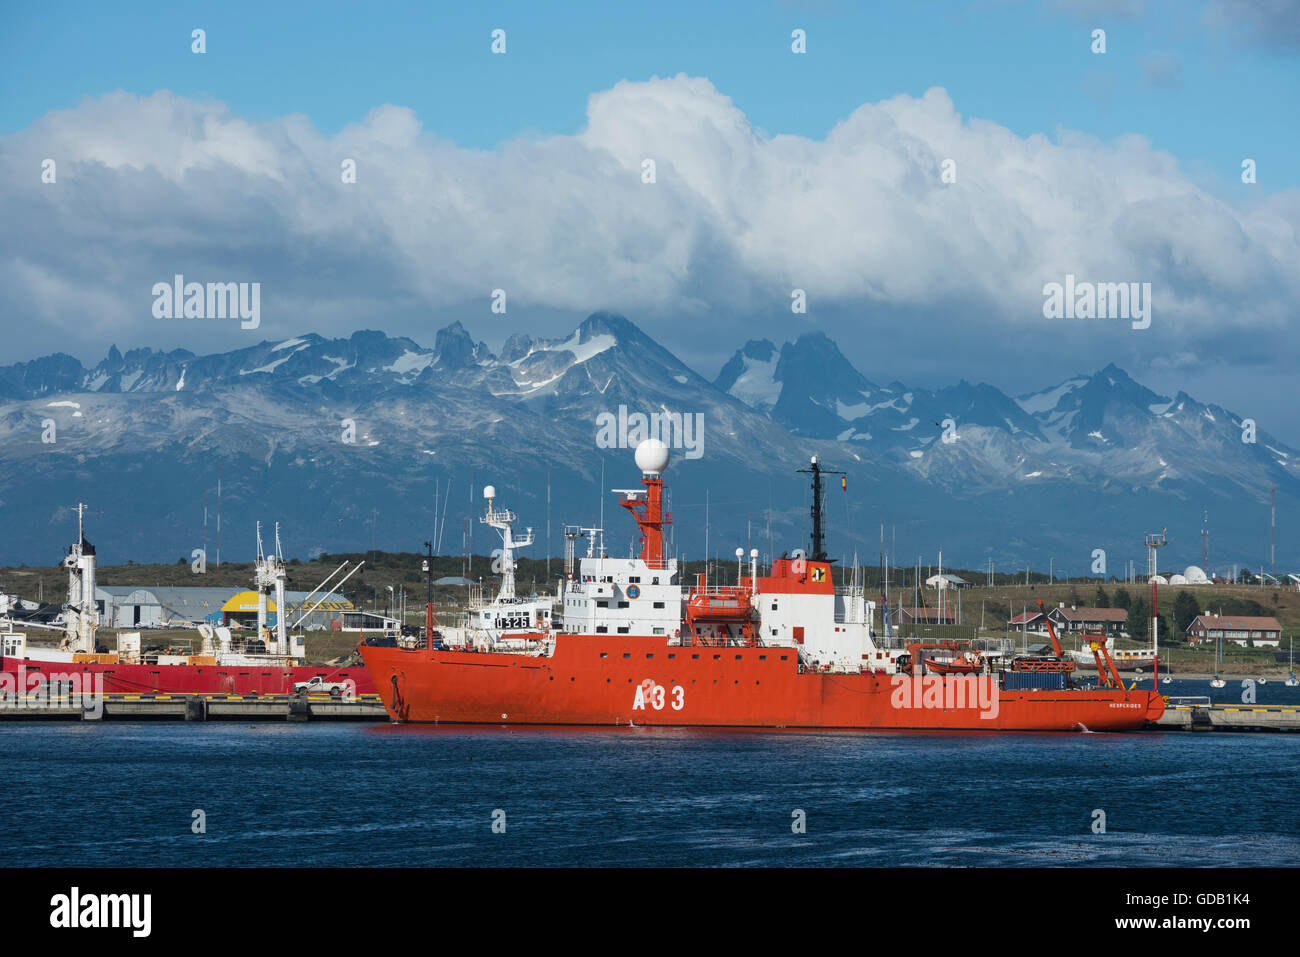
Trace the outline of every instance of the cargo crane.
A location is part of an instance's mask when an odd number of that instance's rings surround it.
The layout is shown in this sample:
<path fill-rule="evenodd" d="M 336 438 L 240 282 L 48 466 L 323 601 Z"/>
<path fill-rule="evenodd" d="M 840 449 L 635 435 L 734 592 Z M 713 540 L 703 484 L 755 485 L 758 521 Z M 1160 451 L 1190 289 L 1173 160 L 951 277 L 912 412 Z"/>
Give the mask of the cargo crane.
<path fill-rule="evenodd" d="M 1053 656 L 1020 656 L 1012 660 L 1012 670 L 1024 672 L 1060 672 L 1068 674 L 1075 670 L 1076 664 L 1072 659 L 1066 658 L 1051 621 L 1047 615 L 1041 598 L 1037 604 L 1044 618 L 1053 649 Z"/>

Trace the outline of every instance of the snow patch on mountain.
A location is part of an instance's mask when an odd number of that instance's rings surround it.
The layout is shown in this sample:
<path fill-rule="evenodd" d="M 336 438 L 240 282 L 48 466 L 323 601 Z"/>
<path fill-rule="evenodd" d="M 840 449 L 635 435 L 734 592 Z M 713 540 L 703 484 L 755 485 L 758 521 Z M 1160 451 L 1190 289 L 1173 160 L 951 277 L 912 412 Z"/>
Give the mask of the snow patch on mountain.
<path fill-rule="evenodd" d="M 752 408 L 762 411 L 770 410 L 779 401 L 782 385 L 775 377 L 776 370 L 779 360 L 779 354 L 774 352 L 768 360 L 762 360 L 747 356 L 743 356 L 744 369 L 737 377 L 728 390 L 729 393 Z"/>
<path fill-rule="evenodd" d="M 1035 415 L 1055 409 L 1059 404 L 1062 397 L 1077 388 L 1087 383 L 1088 379 L 1083 377 L 1068 380 L 1057 386 L 1035 393 L 1026 394 L 1014 400 L 1022 409 L 1031 415 Z"/>

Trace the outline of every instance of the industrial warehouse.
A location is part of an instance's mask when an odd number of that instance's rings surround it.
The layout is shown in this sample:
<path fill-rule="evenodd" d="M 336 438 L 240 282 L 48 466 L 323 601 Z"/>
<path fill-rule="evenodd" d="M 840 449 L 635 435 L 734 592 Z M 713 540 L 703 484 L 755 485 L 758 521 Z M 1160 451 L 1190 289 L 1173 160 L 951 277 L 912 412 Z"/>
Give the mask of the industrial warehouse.
<path fill-rule="evenodd" d="M 95 592 L 101 623 L 106 627 L 130 629 L 196 626 L 202 623 L 230 626 L 251 627 L 256 625 L 258 598 L 257 591 L 207 587 L 159 587 L 97 586 Z M 375 625 L 363 619 L 377 617 L 358 609 L 341 595 L 333 592 L 323 595 L 300 591 L 286 591 L 287 622 L 305 630 L 354 630 Z M 279 611 L 273 600 L 268 600 L 269 624 L 275 624 Z"/>

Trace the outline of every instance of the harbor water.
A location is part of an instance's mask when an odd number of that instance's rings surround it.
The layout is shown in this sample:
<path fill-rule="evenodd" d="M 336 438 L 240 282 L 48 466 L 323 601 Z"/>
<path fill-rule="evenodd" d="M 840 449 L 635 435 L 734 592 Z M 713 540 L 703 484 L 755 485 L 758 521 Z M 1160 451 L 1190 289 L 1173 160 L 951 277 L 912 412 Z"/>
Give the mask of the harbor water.
<path fill-rule="evenodd" d="M 385 724 L 194 724 L 10 722 L 0 726 L 1 866 L 494 866 L 498 865 L 909 866 L 1290 866 L 1300 855 L 1300 736 L 1285 733 L 967 734 L 400 726 Z M 1300 691 L 1272 682 L 1258 690 L 1261 703 L 1300 703 Z M 1170 693 L 1206 693 L 1205 682 L 1186 681 Z"/>

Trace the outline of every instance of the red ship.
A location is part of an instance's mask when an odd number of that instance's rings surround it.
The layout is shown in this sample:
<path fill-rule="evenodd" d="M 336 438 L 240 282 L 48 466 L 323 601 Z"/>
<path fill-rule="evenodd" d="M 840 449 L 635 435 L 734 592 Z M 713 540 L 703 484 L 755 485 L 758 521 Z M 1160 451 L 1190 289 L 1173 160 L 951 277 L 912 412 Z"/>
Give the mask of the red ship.
<path fill-rule="evenodd" d="M 873 627 L 875 604 L 855 580 L 836 591 L 822 541 L 822 468 L 812 459 L 813 508 L 812 551 L 774 559 L 766 574 L 759 574 L 757 549 L 750 552 L 748 575 L 738 574 L 738 586 L 709 586 L 701 575 L 686 593 L 677 581 L 677 560 L 664 558 L 664 530 L 671 520 L 665 509 L 662 474 L 668 463 L 667 447 L 651 439 L 636 449 L 644 489 L 615 490 L 640 527 L 641 549 L 638 558 L 610 559 L 597 546 L 592 528 L 587 557 L 574 569 L 570 534 L 560 621 L 507 642 L 485 632 L 417 648 L 365 643 L 359 649 L 391 719 L 398 722 L 795 728 L 1041 731 L 1113 731 L 1138 729 L 1162 715 L 1165 701 L 1157 691 L 1125 690 L 1112 666 L 1094 687 L 1079 683 L 1053 634 L 1057 655 L 995 663 L 987 656 L 965 658 L 981 667 L 965 674 L 935 674 L 927 670 L 927 645 L 876 636 Z"/>
<path fill-rule="evenodd" d="M 78 542 L 70 547 L 62 563 L 69 572 L 68 600 L 64 607 L 64 635 L 56 648 L 29 645 L 27 633 L 15 629 L 13 620 L 5 620 L 6 630 L 0 631 L 0 692 L 7 696 L 68 691 L 80 694 L 160 694 L 277 695 L 294 693 L 295 686 L 319 676 L 327 689 L 342 697 L 374 693 L 375 689 L 366 668 L 305 665 L 303 637 L 289 634 L 284 615 L 286 567 L 277 547 L 275 556 L 263 556 L 259 528 L 258 555 L 254 579 L 259 597 L 258 624 L 254 636 L 243 640 L 224 627 L 198 626 L 202 641 L 200 654 L 176 654 L 142 651 L 139 633 L 118 634 L 118 651 L 109 653 L 95 642 L 100 615 L 95 601 L 95 548 L 84 535 L 84 525 L 80 519 Z M 275 591 L 277 620 L 275 628 L 267 628 L 267 592 Z"/>

